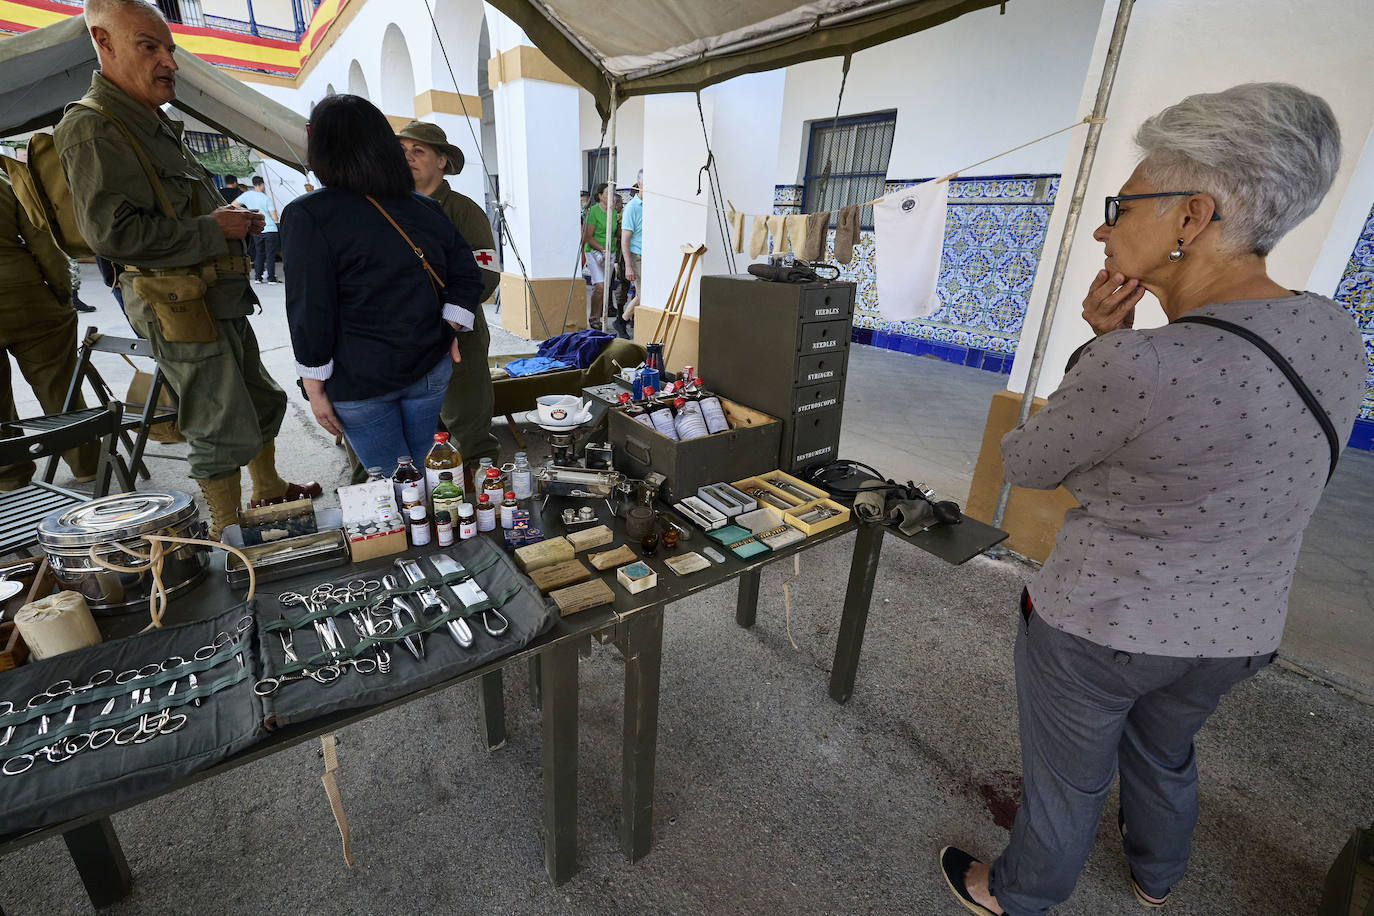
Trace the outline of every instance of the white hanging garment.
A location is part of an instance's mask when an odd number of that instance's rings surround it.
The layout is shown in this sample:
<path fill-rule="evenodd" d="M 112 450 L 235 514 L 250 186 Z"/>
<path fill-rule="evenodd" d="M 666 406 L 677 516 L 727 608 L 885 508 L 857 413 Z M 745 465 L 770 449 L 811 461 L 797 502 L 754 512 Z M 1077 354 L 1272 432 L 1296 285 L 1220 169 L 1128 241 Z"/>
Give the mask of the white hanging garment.
<path fill-rule="evenodd" d="M 895 322 L 927 317 L 935 313 L 941 305 L 936 286 L 944 238 L 948 185 L 944 182 L 929 181 L 916 186 L 891 193 L 874 205 L 875 263 L 879 310 L 885 319 Z"/>

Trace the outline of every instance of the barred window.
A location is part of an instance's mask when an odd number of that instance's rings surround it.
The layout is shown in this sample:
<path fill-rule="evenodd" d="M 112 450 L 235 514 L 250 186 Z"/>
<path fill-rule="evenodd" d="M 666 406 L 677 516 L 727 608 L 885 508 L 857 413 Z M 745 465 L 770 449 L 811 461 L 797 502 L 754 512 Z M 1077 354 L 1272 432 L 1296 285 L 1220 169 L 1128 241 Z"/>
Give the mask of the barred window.
<path fill-rule="evenodd" d="M 896 111 L 842 118 L 813 121 L 811 127 L 802 203 L 803 213 L 836 211 L 843 207 L 882 197 L 895 131 Z M 872 206 L 865 206 L 860 212 L 860 225 L 867 230 L 873 227 Z"/>
<path fill-rule="evenodd" d="M 587 183 L 583 189 L 589 192 L 594 191 L 597 185 L 608 180 L 610 152 L 608 148 L 603 148 L 585 151 L 585 175 Z"/>

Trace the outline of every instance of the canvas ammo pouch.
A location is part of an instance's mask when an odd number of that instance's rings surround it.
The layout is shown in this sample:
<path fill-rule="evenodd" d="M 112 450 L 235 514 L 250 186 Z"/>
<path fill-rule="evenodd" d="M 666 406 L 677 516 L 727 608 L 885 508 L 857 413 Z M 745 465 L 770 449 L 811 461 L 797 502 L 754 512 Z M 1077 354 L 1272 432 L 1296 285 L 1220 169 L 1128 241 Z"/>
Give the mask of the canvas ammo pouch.
<path fill-rule="evenodd" d="M 136 296 L 148 304 L 157 322 L 162 335 L 168 342 L 211 343 L 217 339 L 217 324 L 205 301 L 206 283 L 199 271 L 140 271 L 132 280 L 132 287 Z"/>

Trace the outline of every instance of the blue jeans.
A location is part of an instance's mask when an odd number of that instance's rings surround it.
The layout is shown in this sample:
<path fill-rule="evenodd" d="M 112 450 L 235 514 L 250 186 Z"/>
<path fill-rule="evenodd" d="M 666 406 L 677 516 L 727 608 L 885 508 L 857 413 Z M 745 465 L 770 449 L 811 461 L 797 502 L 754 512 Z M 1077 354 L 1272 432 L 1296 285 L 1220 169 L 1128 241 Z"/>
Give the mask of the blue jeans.
<path fill-rule="evenodd" d="M 438 426 L 440 409 L 446 395 L 452 368 L 450 357 L 446 352 L 436 366 L 410 386 L 387 394 L 363 400 L 334 402 L 333 407 L 350 445 L 364 468 L 377 466 L 389 473 L 395 466 L 400 455 L 409 454 L 420 466 L 431 445 Z"/>

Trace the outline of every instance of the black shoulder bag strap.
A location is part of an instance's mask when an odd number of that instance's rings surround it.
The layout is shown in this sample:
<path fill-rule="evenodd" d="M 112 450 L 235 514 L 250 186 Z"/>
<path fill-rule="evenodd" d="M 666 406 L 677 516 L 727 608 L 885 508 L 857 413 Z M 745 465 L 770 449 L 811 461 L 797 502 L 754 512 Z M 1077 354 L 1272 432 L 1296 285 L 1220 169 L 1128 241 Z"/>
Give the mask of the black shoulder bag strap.
<path fill-rule="evenodd" d="M 1293 367 L 1276 349 L 1263 338 L 1241 325 L 1208 316 L 1186 315 L 1175 320 L 1175 323 L 1187 322 L 1201 324 L 1231 332 L 1247 340 L 1267 355 L 1283 373 L 1300 396 L 1321 427 L 1327 439 L 1330 452 L 1330 465 L 1327 480 L 1328 484 L 1336 468 L 1340 453 L 1340 443 L 1333 423 L 1312 392 Z"/>

